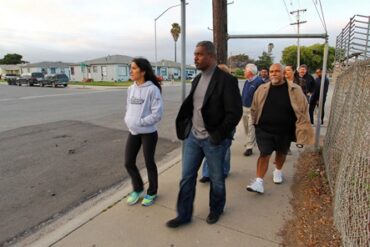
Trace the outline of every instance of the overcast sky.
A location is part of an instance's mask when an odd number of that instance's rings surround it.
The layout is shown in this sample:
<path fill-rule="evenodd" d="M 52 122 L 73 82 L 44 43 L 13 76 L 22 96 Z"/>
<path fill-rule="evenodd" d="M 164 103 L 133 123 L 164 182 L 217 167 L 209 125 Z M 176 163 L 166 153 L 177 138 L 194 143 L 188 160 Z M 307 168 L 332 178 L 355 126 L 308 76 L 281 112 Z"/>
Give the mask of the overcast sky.
<path fill-rule="evenodd" d="M 109 55 L 119 54 L 133 56 L 143 56 L 154 62 L 154 19 L 169 7 L 180 3 L 180 0 L 0 0 L 0 58 L 9 53 L 17 53 L 23 55 L 23 59 L 30 62 L 51 61 L 77 62 Z M 284 0 L 234 0 L 233 4 L 228 5 L 228 34 L 261 34 L 296 33 L 296 27 L 289 24 L 296 21 L 295 16 L 289 16 L 284 5 Z M 193 52 L 195 44 L 201 40 L 212 40 L 213 36 L 208 27 L 212 28 L 212 0 L 188 0 L 187 11 L 187 48 L 187 63 L 193 63 Z M 370 15 L 370 0 L 322 0 L 322 4 L 330 38 L 330 45 L 335 46 L 335 38 L 354 14 Z M 174 42 L 170 32 L 171 24 L 175 22 L 181 23 L 180 6 L 171 9 L 157 20 L 157 31 L 158 59 L 174 59 Z M 275 46 L 273 53 L 278 63 L 283 48 L 296 43 L 296 39 L 282 40 L 269 40 L 229 40 L 229 55 L 244 53 L 256 59 L 267 47 L 268 43 L 272 42 Z M 306 8 L 307 12 L 301 15 L 301 21 L 308 21 L 301 26 L 301 33 L 325 33 L 314 6 L 313 0 L 285 0 L 288 11 Z M 308 45 L 324 41 L 312 40 L 301 40 L 301 44 Z M 181 37 L 178 43 L 178 61 L 181 61 Z"/>

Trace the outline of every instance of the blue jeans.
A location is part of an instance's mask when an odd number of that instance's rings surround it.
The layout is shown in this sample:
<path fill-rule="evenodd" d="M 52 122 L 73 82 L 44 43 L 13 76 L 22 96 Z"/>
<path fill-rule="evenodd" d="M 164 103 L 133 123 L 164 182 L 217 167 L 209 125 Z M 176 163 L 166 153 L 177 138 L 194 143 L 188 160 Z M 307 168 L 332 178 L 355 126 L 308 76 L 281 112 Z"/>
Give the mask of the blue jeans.
<path fill-rule="evenodd" d="M 232 139 L 227 138 L 226 140 L 227 142 L 227 148 L 223 164 L 223 172 L 224 176 L 228 176 L 230 170 L 231 152 L 230 148 L 232 143 Z M 209 177 L 208 164 L 207 159 L 205 159 L 203 164 L 202 171 L 202 176 L 205 177 Z M 233 134 L 234 136 L 235 131 L 234 129 Z"/>
<path fill-rule="evenodd" d="M 223 140 L 219 145 L 215 145 L 211 144 L 208 138 L 201 140 L 195 138 L 191 131 L 189 137 L 184 140 L 184 146 L 182 164 L 182 177 L 180 183 L 180 189 L 177 202 L 177 212 L 180 220 L 186 222 L 190 221 L 193 213 L 193 204 L 195 196 L 197 173 L 204 157 L 208 160 L 209 167 L 210 187 L 210 200 L 209 204 L 211 213 L 219 215 L 223 212 L 226 200 L 225 180 L 223 174 L 223 162 L 228 145 L 227 139 Z"/>
<path fill-rule="evenodd" d="M 226 151 L 225 157 L 223 165 L 223 173 L 225 177 L 228 176 L 230 169 L 230 162 L 231 156 L 230 158 L 231 152 L 229 147 Z M 203 163 L 202 170 L 202 176 L 205 177 L 209 177 L 208 164 L 208 162 L 206 158 Z"/>

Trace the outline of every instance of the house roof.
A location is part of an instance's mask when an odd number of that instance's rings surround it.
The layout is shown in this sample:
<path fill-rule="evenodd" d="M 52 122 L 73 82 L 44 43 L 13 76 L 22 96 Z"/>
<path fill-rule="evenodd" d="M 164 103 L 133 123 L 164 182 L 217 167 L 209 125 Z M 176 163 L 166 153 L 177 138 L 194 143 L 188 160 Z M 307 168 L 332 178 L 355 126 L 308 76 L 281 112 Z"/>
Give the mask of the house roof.
<path fill-rule="evenodd" d="M 163 67 L 177 68 L 181 68 L 181 63 L 178 63 L 170 60 L 166 60 L 162 59 L 161 61 L 157 62 L 151 62 L 152 66 Z M 196 69 L 195 67 L 190 65 L 186 65 L 186 68 L 189 69 Z"/>
<path fill-rule="evenodd" d="M 0 67 L 1 69 L 6 70 L 18 70 L 20 69 L 20 65 L 19 64 L 15 65 L 11 65 L 1 64 Z"/>
<path fill-rule="evenodd" d="M 104 64 L 130 64 L 133 59 L 133 57 L 122 55 L 108 55 L 108 56 L 90 60 L 83 61 L 82 63 L 87 65 Z"/>
<path fill-rule="evenodd" d="M 56 62 L 44 61 L 43 62 L 20 65 L 20 67 L 25 68 L 32 68 L 36 67 L 45 68 L 52 68 L 50 67 L 59 68 L 68 68 L 73 63 L 65 63 L 60 61 Z"/>

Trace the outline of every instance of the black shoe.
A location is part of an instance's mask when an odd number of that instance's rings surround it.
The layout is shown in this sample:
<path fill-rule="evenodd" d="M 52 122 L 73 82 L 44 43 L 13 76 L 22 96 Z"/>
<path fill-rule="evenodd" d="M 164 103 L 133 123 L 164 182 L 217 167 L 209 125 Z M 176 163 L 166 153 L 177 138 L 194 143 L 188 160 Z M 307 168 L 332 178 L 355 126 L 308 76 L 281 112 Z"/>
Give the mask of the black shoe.
<path fill-rule="evenodd" d="M 167 227 L 172 228 L 176 228 L 182 225 L 189 223 L 191 221 L 183 221 L 181 220 L 177 217 L 173 219 L 168 221 L 166 224 Z"/>
<path fill-rule="evenodd" d="M 210 178 L 208 177 L 203 176 L 200 180 L 199 178 L 199 182 L 203 183 L 210 182 Z"/>
<path fill-rule="evenodd" d="M 220 214 L 218 214 L 210 213 L 207 217 L 206 222 L 209 224 L 213 224 L 217 222 L 219 220 Z"/>
<path fill-rule="evenodd" d="M 244 156 L 251 156 L 253 153 L 252 149 L 246 149 L 245 153 L 244 151 Z"/>

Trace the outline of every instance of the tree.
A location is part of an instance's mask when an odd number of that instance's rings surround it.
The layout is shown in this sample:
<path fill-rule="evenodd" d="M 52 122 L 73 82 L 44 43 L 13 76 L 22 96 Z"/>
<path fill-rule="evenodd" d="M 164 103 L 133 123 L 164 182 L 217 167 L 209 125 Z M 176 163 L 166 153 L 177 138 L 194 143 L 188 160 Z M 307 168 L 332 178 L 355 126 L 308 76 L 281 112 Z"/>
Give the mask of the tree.
<path fill-rule="evenodd" d="M 240 54 L 238 55 L 230 56 L 228 59 L 227 63 L 229 64 L 231 69 L 233 68 L 237 68 L 244 69 L 246 65 L 246 64 L 250 63 L 254 63 L 254 60 L 249 57 L 248 55 L 244 54 Z"/>
<path fill-rule="evenodd" d="M 264 68 L 262 67 L 268 68 L 272 65 L 273 61 L 272 57 L 266 52 L 264 50 L 261 56 L 260 55 L 257 61 L 254 63 L 257 65 L 258 69 Z"/>
<path fill-rule="evenodd" d="M 239 78 L 245 77 L 244 76 L 244 70 L 240 68 L 236 68 L 238 69 L 235 69 L 234 74 L 233 72 L 234 76 L 235 76 Z"/>
<path fill-rule="evenodd" d="M 16 64 L 25 63 L 25 61 L 22 61 L 22 55 L 20 55 L 15 53 L 13 54 L 9 54 L 5 55 L 3 59 L 0 59 L 0 64 Z"/>
<path fill-rule="evenodd" d="M 181 32 L 181 28 L 179 24 L 178 23 L 174 23 L 173 22 L 172 27 L 170 31 L 173 37 L 175 46 L 174 47 L 175 50 L 174 55 L 174 59 L 175 63 L 177 59 L 176 53 L 177 55 L 176 51 L 177 51 L 176 47 L 176 43 L 178 39 Z"/>
<path fill-rule="evenodd" d="M 308 66 L 311 73 L 317 69 L 323 67 L 323 62 L 324 44 L 314 44 L 310 46 L 301 46 L 301 64 L 305 64 Z M 282 56 L 281 63 L 288 65 L 297 66 L 297 46 L 293 45 L 285 48 L 282 52 Z M 335 52 L 335 47 L 329 47 L 329 51 L 327 67 L 330 71 L 333 67 Z"/>

